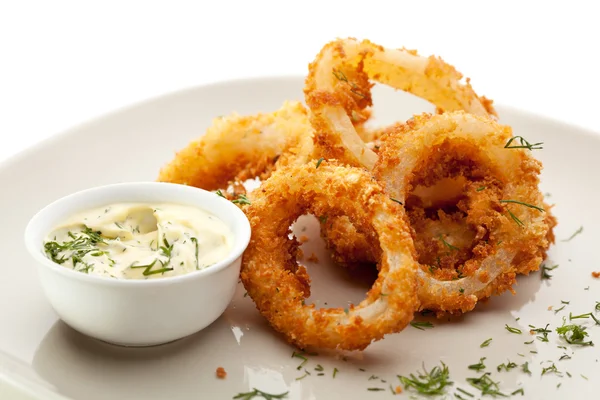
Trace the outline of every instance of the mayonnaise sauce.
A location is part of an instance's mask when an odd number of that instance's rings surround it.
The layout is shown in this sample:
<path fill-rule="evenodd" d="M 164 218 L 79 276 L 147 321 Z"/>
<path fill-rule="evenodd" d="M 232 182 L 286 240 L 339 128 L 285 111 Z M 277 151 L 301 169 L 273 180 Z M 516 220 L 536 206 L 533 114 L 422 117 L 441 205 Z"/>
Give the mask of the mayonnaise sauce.
<path fill-rule="evenodd" d="M 115 278 L 130 279 L 147 279 L 180 275 L 206 268 L 225 258 L 231 250 L 233 241 L 233 234 L 223 221 L 208 212 L 194 207 L 174 204 L 121 203 L 95 209 L 78 214 L 70 218 L 49 233 L 44 242 L 44 249 L 48 258 L 65 267 L 86 273 Z"/>

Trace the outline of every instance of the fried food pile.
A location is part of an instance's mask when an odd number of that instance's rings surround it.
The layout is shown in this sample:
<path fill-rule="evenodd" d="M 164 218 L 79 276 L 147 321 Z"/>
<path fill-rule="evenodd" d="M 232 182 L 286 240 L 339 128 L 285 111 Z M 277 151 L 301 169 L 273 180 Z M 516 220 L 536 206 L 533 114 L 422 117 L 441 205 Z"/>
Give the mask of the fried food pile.
<path fill-rule="evenodd" d="M 243 209 L 250 221 L 253 235 L 242 261 L 241 281 L 262 315 L 293 344 L 301 348 L 313 347 L 361 350 L 387 334 L 401 331 L 412 319 L 415 311 L 432 310 L 439 315 L 465 313 L 473 309 L 479 301 L 512 289 L 518 275 L 538 270 L 553 239 L 555 220 L 538 187 L 542 164 L 532 155 L 540 146 L 512 133 L 511 127 L 499 124 L 491 101 L 476 94 L 459 72 L 438 57 L 422 57 L 413 50 L 384 48 L 367 40 L 341 39 L 326 44 L 309 67 L 304 90 L 307 108 L 297 102 L 285 102 L 277 112 L 248 116 L 232 115 L 215 119 L 206 134 L 191 143 L 160 171 L 159 181 L 196 186 L 229 197 Z M 348 308 L 320 308 L 304 302 L 310 295 L 310 280 L 305 268 L 296 261 L 300 243 L 290 235 L 290 227 L 300 215 L 321 216 L 321 233 L 336 262 L 354 268 L 378 267 L 378 277 L 362 302 Z M 436 114 L 414 115 L 411 119 L 373 130 L 364 126 L 371 116 L 373 81 L 420 96 L 436 106 Z M 247 194 L 243 181 L 260 178 L 261 186 Z"/>

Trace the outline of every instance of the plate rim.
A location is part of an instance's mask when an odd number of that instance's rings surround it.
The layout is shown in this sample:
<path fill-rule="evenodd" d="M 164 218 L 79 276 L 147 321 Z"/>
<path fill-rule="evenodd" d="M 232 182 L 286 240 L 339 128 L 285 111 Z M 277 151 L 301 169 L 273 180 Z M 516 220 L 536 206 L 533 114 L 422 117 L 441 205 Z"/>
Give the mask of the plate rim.
<path fill-rule="evenodd" d="M 32 144 L 0 161 L 0 172 L 11 165 L 21 161 L 32 153 L 56 140 L 67 138 L 80 130 L 97 123 L 104 119 L 112 117 L 130 110 L 172 97 L 178 96 L 204 89 L 214 89 L 220 86 L 254 84 L 259 84 L 266 81 L 272 82 L 277 81 L 287 82 L 306 79 L 304 75 L 292 74 L 281 74 L 279 75 L 272 75 L 238 78 L 223 80 L 176 89 L 119 107 L 115 108 L 73 125 Z M 560 125 L 560 129 L 576 129 L 583 134 L 600 140 L 600 131 L 595 131 L 590 128 L 570 122 L 566 122 L 556 118 L 502 103 L 494 102 L 494 107 L 500 111 L 500 119 L 504 111 L 522 118 L 531 118 L 540 119 L 556 125 Z"/>

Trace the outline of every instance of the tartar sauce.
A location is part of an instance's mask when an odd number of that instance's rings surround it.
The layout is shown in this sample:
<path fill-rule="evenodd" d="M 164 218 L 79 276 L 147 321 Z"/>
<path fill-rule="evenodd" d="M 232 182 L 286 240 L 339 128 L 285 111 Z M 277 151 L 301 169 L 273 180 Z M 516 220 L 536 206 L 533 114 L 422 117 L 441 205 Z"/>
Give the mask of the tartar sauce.
<path fill-rule="evenodd" d="M 44 240 L 44 249 L 48 258 L 65 267 L 86 273 L 115 278 L 132 279 L 147 279 L 180 275 L 206 268 L 225 258 L 232 249 L 233 234 L 226 224 L 215 216 L 203 210 L 188 206 L 173 204 L 122 203 L 94 209 L 73 216 L 55 228 Z"/>

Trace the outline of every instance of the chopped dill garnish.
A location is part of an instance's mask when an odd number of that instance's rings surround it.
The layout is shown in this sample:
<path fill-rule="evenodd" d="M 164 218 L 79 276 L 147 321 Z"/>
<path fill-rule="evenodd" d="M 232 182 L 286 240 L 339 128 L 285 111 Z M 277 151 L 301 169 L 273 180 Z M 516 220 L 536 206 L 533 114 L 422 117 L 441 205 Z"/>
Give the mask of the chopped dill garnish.
<path fill-rule="evenodd" d="M 525 364 L 521 364 L 521 369 L 523 372 L 528 374 L 531 375 L 531 371 L 529 369 L 528 362 L 523 363 Z"/>
<path fill-rule="evenodd" d="M 324 371 L 324 369 L 322 365 L 318 364 L 317 365 L 314 369 L 316 371 L 320 372 Z"/>
<path fill-rule="evenodd" d="M 474 397 L 474 395 L 459 387 L 457 387 L 456 390 L 470 397 Z"/>
<path fill-rule="evenodd" d="M 522 394 L 520 395 L 524 396 L 524 389 L 522 388 L 520 388 L 516 390 L 511 393 L 511 396 L 513 396 L 517 394 Z"/>
<path fill-rule="evenodd" d="M 386 389 L 382 388 L 373 387 L 371 388 L 367 388 L 368 391 L 383 391 Z"/>
<path fill-rule="evenodd" d="M 409 377 L 402 376 L 398 376 L 401 382 L 407 390 L 414 390 L 420 394 L 429 395 L 437 395 L 444 394 L 446 386 L 453 385 L 453 382 L 449 380 L 449 369 L 442 361 L 440 366 L 435 366 L 428 372 L 423 364 L 423 371 L 418 371 L 416 376 L 411 373 Z"/>
<path fill-rule="evenodd" d="M 321 164 L 324 160 L 324 158 L 322 157 L 318 159 L 316 163 L 316 169 L 318 169 Z"/>
<path fill-rule="evenodd" d="M 237 204 L 251 205 L 251 202 L 247 197 L 245 194 L 239 194 L 237 198 L 234 200 L 232 200 L 232 203 Z"/>
<path fill-rule="evenodd" d="M 286 398 L 289 392 L 287 391 L 283 393 L 277 394 L 272 394 L 264 392 L 255 388 L 254 387 L 252 392 L 240 393 L 233 397 L 233 399 L 246 400 L 251 400 L 256 398 L 261 397 L 266 400 L 281 399 Z"/>
<path fill-rule="evenodd" d="M 543 342 L 547 342 L 549 341 L 548 336 L 548 334 L 552 332 L 552 331 L 548 329 L 549 325 L 550 324 L 546 324 L 545 328 L 537 328 L 533 325 L 529 325 L 529 328 L 530 326 L 532 332 L 542 334 L 539 336 L 536 338 Z"/>
<path fill-rule="evenodd" d="M 567 306 L 565 305 L 563 305 L 563 306 L 555 310 L 554 311 L 555 315 L 556 314 L 561 311 Z"/>
<path fill-rule="evenodd" d="M 480 390 L 482 395 L 487 395 L 496 396 L 507 397 L 504 393 L 500 392 L 499 389 L 498 382 L 494 382 L 490 377 L 490 373 L 488 372 L 477 378 L 467 378 L 466 380 L 470 385 L 479 390 Z"/>
<path fill-rule="evenodd" d="M 542 376 L 549 373 L 553 373 L 557 375 L 558 376 L 562 376 L 562 374 L 557 368 L 554 363 L 551 366 L 543 368 L 541 374 Z"/>
<path fill-rule="evenodd" d="M 565 325 L 563 321 L 563 326 L 556 328 L 557 333 L 568 343 L 571 344 L 583 346 L 592 346 L 594 345 L 592 341 L 587 341 L 583 340 L 589 335 L 586 331 L 586 327 L 574 324 Z"/>
<path fill-rule="evenodd" d="M 51 260 L 58 264 L 62 264 L 71 258 L 73 265 L 73 269 L 78 271 L 88 273 L 93 267 L 92 265 L 83 261 L 83 257 L 89 254 L 90 256 L 97 257 L 104 255 L 108 257 L 109 265 L 113 266 L 115 262 L 108 255 L 109 253 L 100 249 L 98 245 L 107 245 L 105 238 L 101 236 L 102 231 L 95 231 L 85 225 L 83 230 L 76 235 L 69 231 L 67 234 L 71 240 L 60 243 L 56 241 L 46 242 L 44 245 L 44 250 Z M 82 264 L 85 266 L 77 270 L 77 264 Z M 69 254 L 65 254 L 59 255 L 64 252 Z"/>
<path fill-rule="evenodd" d="M 335 77 L 339 80 L 345 82 L 351 86 L 351 92 L 359 96 L 359 97 L 366 98 L 365 94 L 361 93 L 358 87 L 355 83 L 349 81 L 345 74 L 342 71 L 333 69 L 332 72 Z"/>
<path fill-rule="evenodd" d="M 517 364 L 508 360 L 508 362 L 507 363 L 503 363 L 497 366 L 497 371 L 500 372 L 504 369 L 507 372 L 517 367 Z"/>
<path fill-rule="evenodd" d="M 585 319 L 589 318 L 592 314 L 591 312 L 589 313 L 578 315 L 574 315 L 571 313 L 569 313 L 569 320 L 578 319 Z"/>
<path fill-rule="evenodd" d="M 520 329 L 508 326 L 509 325 L 505 324 L 505 329 L 511 333 L 518 334 L 522 334 L 522 331 Z"/>
<path fill-rule="evenodd" d="M 425 328 L 433 328 L 434 326 L 431 322 L 427 321 L 413 321 L 409 324 L 412 326 L 417 329 L 421 330 L 425 330 Z"/>
<path fill-rule="evenodd" d="M 226 199 L 226 197 L 220 189 L 218 189 L 215 193 L 219 196 Z"/>
<path fill-rule="evenodd" d="M 486 340 L 480 344 L 480 348 L 488 347 L 490 343 L 491 343 L 493 339 L 491 338 L 490 338 Z"/>
<path fill-rule="evenodd" d="M 541 270 L 541 278 L 542 280 L 551 279 L 552 277 L 553 276 L 549 274 L 548 271 L 551 271 L 559 267 L 559 265 L 557 264 L 550 267 L 548 267 L 544 264 L 542 264 L 540 268 Z"/>
<path fill-rule="evenodd" d="M 305 371 L 304 375 L 303 375 L 299 377 L 294 379 L 298 381 L 303 379 L 307 376 L 311 374 L 309 372 L 305 370 Z"/>
<path fill-rule="evenodd" d="M 456 251 L 460 250 L 459 248 L 451 244 L 445 240 L 442 234 L 440 234 L 439 237 L 439 239 L 448 249 Z"/>
<path fill-rule="evenodd" d="M 511 138 L 510 138 L 506 144 L 505 144 L 504 148 L 513 149 L 526 148 L 524 149 L 533 150 L 542 149 L 543 142 L 535 143 L 532 144 L 522 137 L 520 136 L 515 136 Z M 519 143 L 512 144 L 513 142 L 517 140 L 518 138 Z"/>
<path fill-rule="evenodd" d="M 195 245 L 195 252 L 196 266 L 196 270 L 199 270 L 199 250 L 198 239 L 195 237 L 191 237 L 190 239 Z"/>
<path fill-rule="evenodd" d="M 500 203 L 512 203 L 521 205 L 538 210 L 538 211 L 542 212 L 546 211 L 543 208 L 527 203 L 520 201 L 508 199 L 506 200 L 499 200 Z"/>
<path fill-rule="evenodd" d="M 303 369 L 302 368 L 308 361 L 307 357 L 300 353 L 295 353 L 297 352 L 293 351 L 292 358 L 298 358 L 302 360 L 303 360 L 301 364 L 296 367 L 297 370 Z"/>
<path fill-rule="evenodd" d="M 401 205 L 404 205 L 402 204 L 404 203 L 399 200 L 394 198 L 390 198 L 391 200 Z"/>
<path fill-rule="evenodd" d="M 569 238 L 562 240 L 562 242 L 568 242 L 570 241 L 578 235 L 582 233 L 583 231 L 583 226 L 580 226 L 580 228 L 572 234 Z"/>
<path fill-rule="evenodd" d="M 478 187 L 476 190 L 476 192 L 478 192 L 482 191 L 486 189 L 486 186 L 480 186 L 482 187 Z"/>
<path fill-rule="evenodd" d="M 523 227 L 524 227 L 524 223 L 513 213 L 509 210 L 507 210 L 507 211 L 509 215 L 518 226 Z"/>
<path fill-rule="evenodd" d="M 484 360 L 487 358 L 485 357 L 481 357 L 479 363 L 470 365 L 469 364 L 468 369 L 479 371 L 485 369 L 486 367 L 484 363 Z"/>

